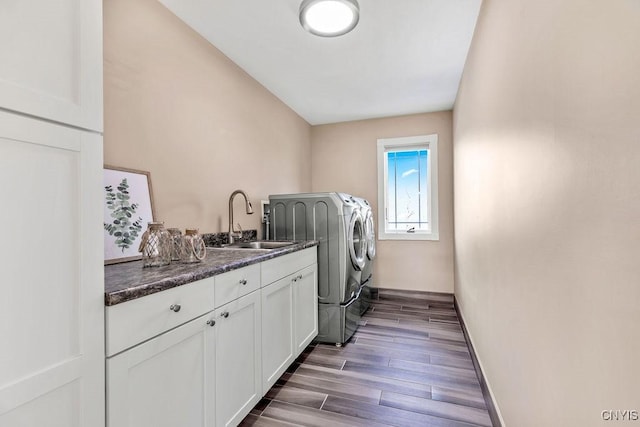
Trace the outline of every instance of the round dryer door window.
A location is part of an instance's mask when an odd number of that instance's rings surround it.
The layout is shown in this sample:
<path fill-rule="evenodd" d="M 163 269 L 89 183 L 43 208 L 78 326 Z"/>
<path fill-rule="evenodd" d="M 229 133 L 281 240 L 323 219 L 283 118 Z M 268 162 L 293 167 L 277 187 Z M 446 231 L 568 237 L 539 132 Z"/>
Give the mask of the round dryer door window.
<path fill-rule="evenodd" d="M 361 215 L 356 211 L 354 211 L 351 217 L 349 228 L 348 243 L 352 263 L 357 270 L 361 270 L 364 266 L 366 253 L 366 239 L 364 233 L 364 224 Z"/>
<path fill-rule="evenodd" d="M 366 214 L 365 224 L 366 246 L 367 257 L 371 260 L 375 258 L 376 251 L 375 242 L 375 234 L 374 221 L 373 216 L 370 210 Z"/>

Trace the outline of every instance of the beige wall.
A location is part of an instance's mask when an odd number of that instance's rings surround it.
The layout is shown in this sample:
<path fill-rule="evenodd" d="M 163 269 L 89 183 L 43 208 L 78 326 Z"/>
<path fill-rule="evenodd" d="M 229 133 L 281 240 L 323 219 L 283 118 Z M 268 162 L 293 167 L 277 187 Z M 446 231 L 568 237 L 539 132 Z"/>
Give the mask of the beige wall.
<path fill-rule="evenodd" d="M 640 409 L 640 143 L 640 3 L 636 0 L 596 1 L 558 0 L 485 0 L 454 111 L 456 295 L 476 349 L 507 426 L 587 426 L 612 424 L 601 420 L 601 410 Z"/>
<path fill-rule="evenodd" d="M 107 164 L 151 171 L 157 215 L 167 226 L 186 227 L 199 227 L 202 232 L 226 231 L 228 222 L 228 197 L 233 190 L 240 188 L 248 192 L 258 213 L 250 217 L 246 216 L 241 201 L 236 199 L 236 222 L 240 222 L 243 228 L 260 228 L 260 199 L 266 199 L 270 193 L 310 191 L 310 127 L 307 123 L 206 41 L 190 29 L 155 0 L 104 0 L 104 92 L 105 106 L 104 157 Z"/>
<path fill-rule="evenodd" d="M 377 241 L 377 256 L 374 271 L 374 285 L 378 287 L 453 293 L 453 258 L 452 165 L 452 112 L 438 112 L 389 118 L 358 121 L 312 127 L 311 133 L 312 149 L 312 191 L 340 191 L 364 197 L 371 202 L 377 219 L 377 166 L 376 149 L 377 139 L 438 133 L 439 137 L 438 144 L 440 241 Z"/>

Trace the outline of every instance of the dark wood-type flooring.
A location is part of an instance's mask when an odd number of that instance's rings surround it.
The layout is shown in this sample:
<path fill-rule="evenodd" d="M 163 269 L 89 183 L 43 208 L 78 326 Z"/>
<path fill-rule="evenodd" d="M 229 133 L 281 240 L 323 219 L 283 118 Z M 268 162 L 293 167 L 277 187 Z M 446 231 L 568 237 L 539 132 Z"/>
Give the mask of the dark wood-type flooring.
<path fill-rule="evenodd" d="M 352 339 L 341 348 L 327 344 L 311 344 L 245 419 L 241 426 L 390 426 L 408 427 L 413 426 L 488 426 L 492 425 L 466 342 L 450 295 L 388 290 L 381 289 L 370 310 L 363 316 L 361 325 Z"/>

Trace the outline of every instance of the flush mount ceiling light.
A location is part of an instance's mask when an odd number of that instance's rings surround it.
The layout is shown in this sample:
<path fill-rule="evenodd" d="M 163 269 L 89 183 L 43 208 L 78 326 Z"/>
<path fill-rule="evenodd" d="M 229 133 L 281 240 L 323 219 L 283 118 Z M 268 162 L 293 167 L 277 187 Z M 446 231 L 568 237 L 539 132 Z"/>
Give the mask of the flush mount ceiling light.
<path fill-rule="evenodd" d="M 352 30 L 357 25 L 359 18 L 359 7 L 356 0 L 304 0 L 300 6 L 299 18 L 303 27 L 312 34 L 324 37 L 332 37 L 344 35 Z"/>

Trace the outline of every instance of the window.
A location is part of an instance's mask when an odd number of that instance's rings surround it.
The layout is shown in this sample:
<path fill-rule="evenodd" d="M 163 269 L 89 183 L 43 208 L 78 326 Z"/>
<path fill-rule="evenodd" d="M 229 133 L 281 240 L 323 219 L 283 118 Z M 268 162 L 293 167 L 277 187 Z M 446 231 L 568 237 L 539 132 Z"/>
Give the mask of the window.
<path fill-rule="evenodd" d="M 378 219 L 378 235 L 380 240 L 439 240 L 438 230 L 437 161 L 437 134 L 411 137 L 379 139 L 377 143 L 379 208 Z"/>

